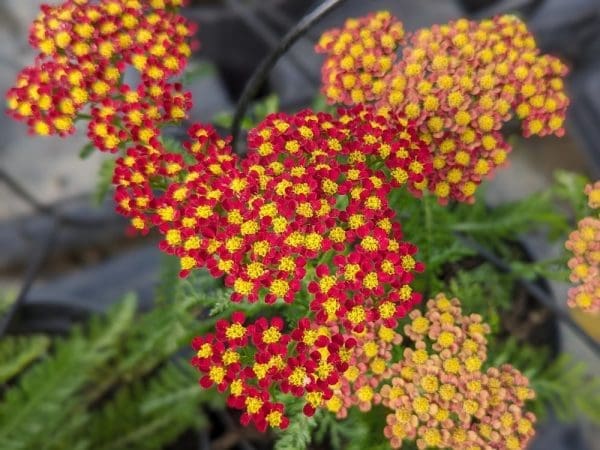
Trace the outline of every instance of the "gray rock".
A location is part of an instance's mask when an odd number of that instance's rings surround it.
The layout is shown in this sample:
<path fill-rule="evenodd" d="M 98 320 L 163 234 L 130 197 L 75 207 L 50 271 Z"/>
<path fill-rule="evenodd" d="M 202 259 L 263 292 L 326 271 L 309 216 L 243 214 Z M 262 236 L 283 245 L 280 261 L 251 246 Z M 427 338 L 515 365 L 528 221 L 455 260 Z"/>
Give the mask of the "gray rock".
<path fill-rule="evenodd" d="M 110 305 L 122 298 L 125 294 L 133 292 L 137 294 L 141 308 L 146 310 L 151 306 L 154 296 L 154 290 L 158 275 L 161 253 L 156 246 L 147 246 L 129 250 L 105 262 L 50 281 L 39 283 L 32 289 L 27 298 L 26 304 L 30 306 L 54 305 L 58 304 L 78 310 L 94 311 L 98 312 L 103 311 Z"/>

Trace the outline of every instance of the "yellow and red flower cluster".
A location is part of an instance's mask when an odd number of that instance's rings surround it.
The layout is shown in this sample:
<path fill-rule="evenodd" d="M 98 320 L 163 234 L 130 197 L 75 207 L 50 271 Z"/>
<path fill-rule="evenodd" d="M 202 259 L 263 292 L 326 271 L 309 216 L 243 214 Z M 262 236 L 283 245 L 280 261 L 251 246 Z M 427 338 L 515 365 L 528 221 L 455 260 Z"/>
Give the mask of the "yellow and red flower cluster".
<path fill-rule="evenodd" d="M 305 400 L 304 413 L 310 416 L 332 396 L 331 386 L 337 382 L 340 373 L 347 369 L 347 361 L 356 340 L 350 338 L 344 338 L 338 333 L 333 333 L 326 327 L 316 326 L 306 318 L 299 320 L 298 325 L 290 331 L 284 330 L 284 321 L 278 317 L 267 319 L 262 317 L 247 325 L 244 315 L 238 312 L 233 314 L 230 320 L 220 320 L 216 325 L 216 332 L 194 339 L 192 344 L 196 354 L 191 363 L 204 373 L 199 383 L 206 388 L 215 385 L 221 391 L 228 390 L 228 405 L 242 411 L 241 422 L 245 425 L 252 423 L 260 430 L 264 430 L 269 426 L 275 428 L 286 428 L 289 422 L 283 404 L 275 400 L 277 394 L 286 393 Z"/>
<path fill-rule="evenodd" d="M 252 421 L 258 428 L 286 426 L 284 406 L 275 400 L 278 392 L 304 398 L 306 415 L 332 401 L 342 373 L 346 373 L 357 335 L 372 335 L 374 328 L 386 339 L 377 361 L 371 363 L 378 369 L 390 355 L 391 344 L 399 342 L 394 332 L 398 319 L 406 315 L 421 298 L 409 287 L 415 272 L 424 268 L 414 257 L 416 246 L 402 241 L 401 229 L 386 201 L 390 186 L 407 185 L 416 191 L 428 169 L 428 152 L 411 126 L 388 120 L 361 107 L 339 112 L 339 120 L 328 114 L 305 111 L 293 115 L 275 114 L 268 117 L 249 134 L 250 154 L 238 162 L 227 145 L 219 146 L 210 141 L 213 132 L 201 127 L 191 129 L 192 141 L 185 144 L 189 152 L 203 162 L 188 167 L 182 183 L 170 183 L 164 196 L 154 199 L 152 220 L 166 237 L 161 244 L 164 250 L 181 257 L 183 275 L 195 267 L 207 267 L 214 276 L 225 276 L 225 284 L 233 289 L 232 301 L 304 302 L 309 312 L 287 331 L 280 319 L 260 319 L 246 326 L 238 312 L 229 322 L 219 322 L 216 334 L 195 339 L 197 355 L 193 362 L 204 375 L 200 382 L 205 386 L 215 384 L 222 390 L 229 389 L 229 405 L 243 410 L 242 422 Z M 232 355 L 236 363 L 227 364 L 224 355 Z M 380 170 L 371 168 L 378 162 Z"/>
<path fill-rule="evenodd" d="M 387 195 L 391 187 L 405 184 L 416 191 L 430 167 L 429 153 L 412 128 L 395 121 L 392 128 L 384 118 L 361 108 L 342 112 L 339 119 L 327 114 L 304 111 L 293 115 L 277 114 L 269 116 L 249 134 L 249 155 L 242 160 L 232 155 L 230 147 L 209 128 L 196 125 L 190 129 L 191 140 L 184 145 L 195 163 L 187 164 L 181 155 L 169 155 L 172 159 L 163 165 L 140 149 L 136 157 L 119 159 L 117 171 L 131 186 L 119 190 L 122 202 L 130 205 L 139 198 L 139 191 L 151 196 L 148 184 L 141 175 L 136 185 L 137 174 L 150 165 L 163 177 L 173 175 L 164 194 L 151 200 L 146 209 L 149 219 L 165 236 L 160 246 L 167 252 L 180 257 L 183 277 L 194 268 L 207 267 L 214 277 L 224 276 L 226 285 L 233 289 L 232 300 L 273 303 L 279 298 L 291 303 L 303 288 L 312 295 L 311 308 L 321 324 L 335 317 L 350 327 L 362 327 L 367 321 L 379 318 L 391 319 L 404 312 L 414 297 L 406 288 L 415 270 L 422 270 L 422 265 L 414 260 L 415 246 L 402 241 L 401 228 L 388 204 Z M 381 171 L 370 167 L 377 161 L 382 165 Z M 148 225 L 136 217 L 142 228 Z"/>
<path fill-rule="evenodd" d="M 336 103 L 352 105 L 379 101 L 386 90 L 386 77 L 396 62 L 398 46 L 405 44 L 405 34 L 402 23 L 397 20 L 388 12 L 380 12 L 361 18 L 347 20 L 343 29 L 334 29 L 324 34 L 319 42 L 318 51 L 330 53 L 330 57 L 326 60 L 322 68 L 323 78 L 323 90 L 329 100 Z"/>
<path fill-rule="evenodd" d="M 586 312 L 595 313 L 600 312 L 600 219 L 598 215 L 586 217 L 579 222 L 577 229 L 571 233 L 565 245 L 568 250 L 572 252 L 574 256 L 568 261 L 568 266 L 571 270 L 570 281 L 581 284 L 570 289 L 568 293 L 568 305 L 573 308 L 579 308 Z M 600 181 L 586 186 L 585 192 L 588 197 L 588 205 L 593 209 L 600 209 Z"/>
<path fill-rule="evenodd" d="M 473 22 L 463 19 L 443 25 L 419 30 L 403 38 L 401 22 L 386 13 L 380 13 L 361 19 L 349 19 L 342 29 L 325 32 L 316 50 L 327 55 L 322 70 L 323 91 L 330 102 L 350 105 L 371 102 L 382 111 L 395 111 L 416 122 L 421 136 L 431 147 L 434 169 L 427 178 L 427 186 L 443 204 L 451 199 L 470 202 L 478 185 L 506 160 L 510 147 L 500 133 L 501 126 L 515 115 L 522 120 L 524 136 L 554 134 L 560 136 L 564 133 L 563 123 L 568 102 L 562 81 L 568 69 L 557 59 L 548 55 L 541 55 L 524 23 L 513 16 L 502 16 L 479 22 Z M 397 46 L 402 46 L 402 58 L 393 64 Z"/>
<path fill-rule="evenodd" d="M 42 5 L 40 14 L 31 27 L 29 43 L 40 52 L 33 65 L 26 68 L 18 75 L 16 85 L 7 94 L 9 112 L 15 119 L 27 122 L 31 132 L 41 135 L 66 135 L 74 132 L 76 121 L 89 111 L 92 117 L 88 126 L 88 134 L 95 146 L 104 151 L 115 152 L 131 141 L 145 145 L 154 145 L 160 123 L 183 119 L 191 106 L 189 94 L 181 92 L 181 86 L 168 80 L 182 71 L 191 53 L 188 41 L 193 29 L 176 10 L 183 0 L 156 0 L 152 1 L 124 0 L 68 0 L 57 6 Z M 137 80 L 134 86 L 124 83 L 126 76 Z"/>

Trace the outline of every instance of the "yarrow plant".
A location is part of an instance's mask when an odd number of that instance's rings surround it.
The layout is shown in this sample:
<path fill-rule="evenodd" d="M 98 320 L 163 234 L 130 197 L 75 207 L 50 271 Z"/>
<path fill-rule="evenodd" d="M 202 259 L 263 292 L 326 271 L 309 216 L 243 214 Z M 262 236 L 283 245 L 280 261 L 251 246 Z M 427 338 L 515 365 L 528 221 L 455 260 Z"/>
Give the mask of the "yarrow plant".
<path fill-rule="evenodd" d="M 410 439 L 420 448 L 491 449 L 523 449 L 532 438 L 535 416 L 526 409 L 534 394 L 525 376 L 507 363 L 495 368 L 486 361 L 489 326 L 476 314 L 464 315 L 458 300 L 439 294 L 421 310 L 415 309 L 422 296 L 413 286 L 414 278 L 427 269 L 419 259 L 417 246 L 403 232 L 399 216 L 390 199 L 400 188 L 417 198 L 433 194 L 443 205 L 450 201 L 473 202 L 477 186 L 505 162 L 510 149 L 499 129 L 515 115 L 523 121 L 523 135 L 561 135 L 568 100 L 562 88 L 566 67 L 557 59 L 540 53 L 524 24 L 511 15 L 478 22 L 461 20 L 407 34 L 400 22 L 386 11 L 347 21 L 343 28 L 324 33 L 316 50 L 327 55 L 323 68 L 323 91 L 327 99 L 342 106 L 336 113 L 306 111 L 270 114 L 249 132 L 245 157 L 233 153 L 229 137 L 221 137 L 211 125 L 193 123 L 177 152 L 165 144 L 163 128 L 186 120 L 192 97 L 177 80 L 191 55 L 193 27 L 177 12 L 183 0 L 68 0 L 57 6 L 43 6 L 31 29 L 30 44 L 40 52 L 33 65 L 23 70 L 7 94 L 9 115 L 26 123 L 33 134 L 65 136 L 75 132 L 77 121 L 86 121 L 89 140 L 100 151 L 117 154 L 113 177 L 116 211 L 130 219 L 131 230 L 145 235 L 153 229 L 161 236 L 160 249 L 179 258 L 181 278 L 203 268 L 224 282 L 230 300 L 210 332 L 194 338 L 192 364 L 200 373 L 200 387 L 225 393 L 228 406 L 241 411 L 241 423 L 263 430 L 290 426 L 289 405 L 299 405 L 307 417 L 326 410 L 343 420 L 354 408 L 366 414 L 376 406 L 388 409 L 384 435 L 394 449 Z M 571 302 L 591 310 L 598 309 L 598 219 L 584 219 L 566 246 L 574 252 L 572 280 L 584 283 L 573 291 Z M 600 206 L 597 184 L 587 190 L 592 208 Z"/>

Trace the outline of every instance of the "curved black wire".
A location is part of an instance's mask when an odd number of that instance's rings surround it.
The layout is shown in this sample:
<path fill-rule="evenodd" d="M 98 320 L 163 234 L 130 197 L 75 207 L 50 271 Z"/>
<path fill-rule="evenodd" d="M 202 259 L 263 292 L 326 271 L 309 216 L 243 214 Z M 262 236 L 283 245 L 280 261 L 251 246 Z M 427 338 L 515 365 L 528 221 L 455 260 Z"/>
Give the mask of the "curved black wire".
<path fill-rule="evenodd" d="M 27 267 L 23 282 L 16 299 L 10 306 L 9 310 L 4 316 L 0 318 L 0 339 L 4 335 L 9 328 L 17 312 L 25 300 L 34 282 L 53 249 L 59 229 L 59 225 L 58 220 L 54 219 L 51 228 L 42 242 L 34 256 Z"/>
<path fill-rule="evenodd" d="M 232 142 L 232 146 L 235 151 L 238 144 L 242 120 L 250 103 L 264 82 L 270 71 L 275 65 L 282 55 L 284 55 L 295 42 L 305 34 L 308 30 L 322 19 L 329 13 L 342 4 L 346 0 L 326 0 L 316 8 L 305 16 L 283 37 L 278 46 L 271 51 L 261 62 L 247 83 L 241 95 L 237 105 L 231 128 Z"/>
<path fill-rule="evenodd" d="M 466 245 L 473 249 L 483 258 L 503 273 L 511 274 L 520 285 L 539 303 L 549 310 L 559 321 L 563 323 L 569 328 L 595 353 L 600 357 L 600 342 L 597 341 L 578 325 L 568 313 L 568 312 L 558 306 L 554 300 L 537 284 L 518 276 L 506 262 L 474 240 L 467 237 L 462 233 L 456 233 L 457 237 Z"/>
<path fill-rule="evenodd" d="M 225 0 L 227 4 L 253 32 L 271 48 L 275 48 L 279 45 L 280 38 L 262 18 L 258 15 L 247 5 L 239 0 Z M 306 63 L 291 52 L 286 56 L 298 72 L 306 81 L 315 86 L 319 86 L 320 82 L 319 77 L 312 73 L 310 68 Z"/>

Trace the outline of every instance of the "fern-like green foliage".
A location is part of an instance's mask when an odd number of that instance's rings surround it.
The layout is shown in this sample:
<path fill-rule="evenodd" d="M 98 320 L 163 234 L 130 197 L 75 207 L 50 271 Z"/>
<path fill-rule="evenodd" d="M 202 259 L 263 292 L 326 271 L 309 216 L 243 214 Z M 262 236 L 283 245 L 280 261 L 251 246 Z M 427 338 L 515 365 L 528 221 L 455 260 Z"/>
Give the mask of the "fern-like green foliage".
<path fill-rule="evenodd" d="M 544 192 L 531 195 L 517 201 L 505 203 L 492 209 L 485 208 L 485 203 L 480 201 L 474 205 L 460 205 L 457 212 L 459 216 L 464 216 L 464 220 L 458 221 L 451 226 L 454 231 L 465 232 L 475 236 L 483 236 L 487 239 L 501 240 L 506 239 L 513 239 L 517 235 L 542 226 L 549 227 L 552 235 L 557 235 L 569 229 L 569 225 L 563 214 L 557 210 L 553 197 L 550 192 Z"/>
<path fill-rule="evenodd" d="M 560 419 L 566 421 L 574 420 L 581 413 L 600 426 L 600 376 L 590 374 L 588 367 L 582 362 L 575 362 L 569 354 L 563 354 L 532 380 L 532 384 L 537 396 L 537 409 L 543 417 L 545 411 L 542 405 L 550 405 L 555 415 Z"/>
<path fill-rule="evenodd" d="M 159 449 L 174 439 L 187 429 L 194 427 L 200 427 L 206 425 L 206 418 L 197 405 L 203 396 L 208 396 L 210 392 L 199 389 L 194 371 L 183 363 L 169 362 L 148 380 L 140 380 L 120 388 L 111 401 L 104 405 L 98 413 L 93 414 L 89 423 L 86 427 L 87 431 L 84 438 L 86 447 L 91 450 L 118 450 L 126 448 L 132 450 L 148 450 Z"/>
<path fill-rule="evenodd" d="M 498 272 L 494 267 L 487 263 L 483 263 L 467 271 L 459 271 L 449 282 L 446 290 L 453 296 L 459 298 L 464 312 L 468 314 L 479 313 L 491 327 L 493 331 L 500 331 L 500 313 L 510 307 L 514 286 L 514 281 L 509 275 Z"/>
<path fill-rule="evenodd" d="M 323 445 L 329 445 L 332 450 L 340 450 L 350 448 L 357 443 L 364 443 L 371 432 L 366 421 L 353 412 L 351 412 L 349 418 L 340 420 L 330 413 L 325 411 L 318 417 L 317 426 L 314 434 L 316 442 Z M 382 432 L 382 426 L 375 426 L 373 434 Z M 368 447 L 362 446 L 363 449 Z"/>
<path fill-rule="evenodd" d="M 280 433 L 274 447 L 274 450 L 306 450 L 312 441 L 312 433 L 316 426 L 318 418 L 305 416 L 301 411 L 295 414 L 290 416 L 290 424 L 288 428 Z"/>
<path fill-rule="evenodd" d="M 585 187 L 590 181 L 588 178 L 580 174 L 564 171 L 558 171 L 554 174 L 555 182 L 551 192 L 558 198 L 565 202 L 571 208 L 574 218 L 578 220 L 586 216 L 590 215 L 591 209 L 587 203 L 586 197 L 583 193 Z"/>
<path fill-rule="evenodd" d="M 426 271 L 424 276 L 418 279 L 415 285 L 415 289 L 427 295 L 440 289 L 438 281 L 445 265 L 459 261 L 474 254 L 473 250 L 468 247 L 455 236 L 452 227 L 455 220 L 451 212 L 445 207 L 438 204 L 433 197 L 426 195 L 421 199 L 416 199 L 402 190 L 394 190 L 390 196 L 390 205 L 395 210 L 402 225 L 404 237 L 419 248 L 418 258 L 426 264 Z"/>
<path fill-rule="evenodd" d="M 160 271 L 159 278 L 155 291 L 154 303 L 158 306 L 164 303 L 171 302 L 175 293 L 177 293 L 178 288 L 178 284 L 180 280 L 179 274 L 180 268 L 179 258 L 175 256 L 163 254 L 161 257 Z"/>
<path fill-rule="evenodd" d="M 564 279 L 566 271 L 561 270 L 565 262 L 564 258 L 530 263 L 523 260 L 523 253 L 515 245 L 515 241 L 520 235 L 535 230 L 545 230 L 550 237 L 565 237 L 571 226 L 567 220 L 558 200 L 567 200 L 569 204 L 574 202 L 573 190 L 581 186 L 583 180 L 573 178 L 563 173 L 555 188 L 547 192 L 534 194 L 519 200 L 501 205 L 495 208 L 488 208 L 485 203 L 483 187 L 479 188 L 474 205 L 456 204 L 441 206 L 431 195 L 425 195 L 420 199 L 416 199 L 402 190 L 394 190 L 390 196 L 390 204 L 397 214 L 407 239 L 416 244 L 419 249 L 418 258 L 426 264 L 425 275 L 416 280 L 415 289 L 429 295 L 446 288 L 443 278 L 447 273 L 449 266 L 458 263 L 459 265 L 467 258 L 475 255 L 475 251 L 463 241 L 460 235 L 465 235 L 496 253 L 510 264 L 522 275 L 531 278 L 550 275 L 554 279 Z"/>
<path fill-rule="evenodd" d="M 205 420 L 199 404 L 210 404 L 214 407 L 223 408 L 223 397 L 214 392 L 200 389 L 197 382 L 197 373 L 183 360 L 174 361 L 174 355 L 187 348 L 192 337 L 203 332 L 230 311 L 224 309 L 209 317 L 208 312 L 218 302 L 224 303 L 228 295 L 208 273 L 198 271 L 182 281 L 178 276 L 178 261 L 168 259 L 163 267 L 156 306 L 144 314 L 136 314 L 136 302 L 133 296 L 127 296 L 105 315 L 93 318 L 85 328 L 76 328 L 69 337 L 51 340 L 47 337 L 34 337 L 5 338 L 0 344 L 0 375 L 7 379 L 21 374 L 0 401 L 0 450 L 45 449 L 51 450 L 142 449 L 159 449 L 188 429 L 201 427 Z"/>
<path fill-rule="evenodd" d="M 92 399 L 98 398 L 113 385 L 134 380 L 150 372 L 181 349 L 187 347 L 193 336 L 212 326 L 219 316 L 211 320 L 204 319 L 200 321 L 196 317 L 202 317 L 202 312 L 223 295 L 216 282 L 205 272 L 197 271 L 184 280 L 179 280 L 178 271 L 170 267 L 172 260 L 164 266 L 158 291 L 159 301 L 153 309 L 137 318 L 134 325 L 128 330 L 127 339 L 119 344 L 119 358 L 111 365 L 103 368 L 99 373 L 94 388 L 90 393 Z"/>
<path fill-rule="evenodd" d="M 29 365 L 46 353 L 50 343 L 50 339 L 42 335 L 36 336 L 11 336 L 3 338 L 0 342 L 0 384 L 4 383 L 20 373 Z"/>
<path fill-rule="evenodd" d="M 57 341 L 54 354 L 25 372 L 20 378 L 16 387 L 9 389 L 0 405 L 0 447 L 4 450 L 58 448 L 54 444 L 60 444 L 69 433 L 70 428 L 81 426 L 83 418 L 78 412 L 81 406 L 76 396 L 93 376 L 95 371 L 107 363 L 115 354 L 119 342 L 133 322 L 136 304 L 134 297 L 128 297 L 115 308 L 106 317 L 93 319 L 86 332 L 76 329 L 68 339 Z M 68 443 L 64 440 L 65 449 Z"/>

